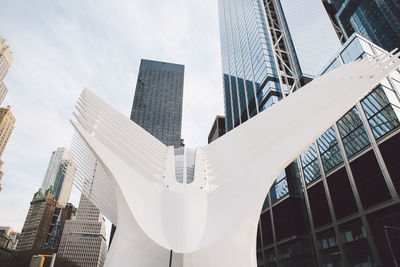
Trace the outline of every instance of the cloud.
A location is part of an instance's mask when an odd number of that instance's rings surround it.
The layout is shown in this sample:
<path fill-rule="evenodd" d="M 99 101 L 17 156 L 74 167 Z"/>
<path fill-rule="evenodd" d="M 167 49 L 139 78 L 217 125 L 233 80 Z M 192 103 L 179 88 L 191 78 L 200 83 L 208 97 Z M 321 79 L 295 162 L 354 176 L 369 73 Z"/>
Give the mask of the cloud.
<path fill-rule="evenodd" d="M 116 0 L 112 1 L 102 0 L 63 1 L 57 0 L 30 1 L 26 0 L 3 0 L 0 12 L 0 36 L 6 39 L 14 55 L 14 62 L 5 79 L 9 92 L 3 104 L 10 104 L 17 120 L 16 127 L 3 156 L 4 164 L 3 190 L 0 194 L 0 225 L 8 225 L 17 230 L 21 230 L 33 194 L 40 186 L 52 151 L 59 147 L 69 145 L 72 129 L 68 121 L 80 92 L 86 86 L 128 117 L 132 103 L 140 59 L 144 58 L 185 64 L 185 72 L 183 126 L 182 136 L 187 146 L 192 147 L 206 144 L 208 134 L 216 114 L 223 114 L 223 102 L 217 9 L 217 0 L 172 0 L 168 1 L 156 0 Z M 74 190 L 72 197 L 74 204 L 78 206 L 78 194 Z"/>

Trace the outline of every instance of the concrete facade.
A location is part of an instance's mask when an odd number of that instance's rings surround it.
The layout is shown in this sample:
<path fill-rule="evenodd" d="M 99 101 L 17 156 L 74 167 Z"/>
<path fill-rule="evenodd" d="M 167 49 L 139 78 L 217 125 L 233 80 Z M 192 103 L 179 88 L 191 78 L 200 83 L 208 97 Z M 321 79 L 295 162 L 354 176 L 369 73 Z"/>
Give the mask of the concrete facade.
<path fill-rule="evenodd" d="M 107 252 L 106 237 L 105 226 L 103 216 L 97 208 L 82 193 L 76 217 L 71 220 L 67 220 L 64 225 L 64 228 L 59 247 L 58 254 L 76 264 L 83 267 L 98 267 L 103 266 Z"/>

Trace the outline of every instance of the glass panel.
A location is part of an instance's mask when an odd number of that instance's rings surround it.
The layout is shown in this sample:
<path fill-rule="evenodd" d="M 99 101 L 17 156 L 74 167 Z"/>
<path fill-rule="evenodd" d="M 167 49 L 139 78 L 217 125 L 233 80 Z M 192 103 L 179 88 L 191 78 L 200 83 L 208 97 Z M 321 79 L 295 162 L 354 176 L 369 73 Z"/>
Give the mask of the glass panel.
<path fill-rule="evenodd" d="M 344 250 L 344 254 L 348 263 L 352 266 L 375 266 L 370 248 L 367 240 L 367 236 L 364 227 L 361 222 L 362 221 L 358 219 L 339 226 L 341 234 L 341 239 L 343 243 Z"/>
<path fill-rule="evenodd" d="M 318 147 L 320 151 L 322 161 L 325 172 L 327 172 L 332 169 L 339 164 L 343 162 L 343 161 L 338 144 L 335 133 L 333 128 L 332 127 L 322 135 L 317 141 Z"/>
<path fill-rule="evenodd" d="M 306 184 L 308 184 L 313 181 L 321 177 L 320 168 L 317 158 L 317 154 L 314 143 L 308 149 L 301 154 L 301 159 L 303 168 L 304 176 Z"/>
<path fill-rule="evenodd" d="M 370 44 L 361 39 L 358 39 L 363 50 L 367 53 L 372 56 L 373 54 L 374 56 L 374 53 L 370 45 L 368 45 Z"/>
<path fill-rule="evenodd" d="M 350 62 L 354 61 L 360 57 L 363 53 L 363 49 L 358 40 L 359 39 L 354 39 L 345 49 L 341 54 L 343 61 L 346 64 Z"/>
<path fill-rule="evenodd" d="M 380 86 L 372 92 L 365 98 L 361 102 L 363 108 L 365 113 L 373 132 L 376 139 L 378 139 L 395 128 L 399 125 L 399 120 L 397 114 L 397 107 L 391 105 L 388 98 L 383 89 L 382 86 Z"/>
<path fill-rule="evenodd" d="M 196 153 L 194 149 L 186 149 L 186 159 L 187 171 L 187 182 L 188 184 L 193 182 L 194 178 L 195 166 L 195 157 Z"/>
<path fill-rule="evenodd" d="M 266 263 L 268 267 L 276 266 L 276 260 L 277 262 L 276 257 L 274 251 L 274 249 L 271 249 L 264 251 L 264 255 L 265 263 Z"/>
<path fill-rule="evenodd" d="M 350 157 L 369 145 L 370 143 L 366 132 L 359 115 L 358 111 L 356 107 L 351 110 L 337 122 L 338 127 L 341 138 L 342 138 L 346 153 L 348 157 Z"/>
<path fill-rule="evenodd" d="M 289 190 L 288 191 L 288 187 L 285 169 L 278 177 L 271 188 L 270 192 L 271 196 L 271 200 L 273 204 L 275 202 L 284 196 L 288 194 Z"/>
<path fill-rule="evenodd" d="M 324 266 L 342 266 L 342 262 L 340 254 L 341 254 L 339 249 L 334 230 L 330 229 L 323 232 L 317 234 L 317 247 L 318 251 L 321 261 L 321 265 Z"/>
<path fill-rule="evenodd" d="M 338 58 L 336 58 L 329 66 L 322 74 L 328 73 L 329 72 L 337 68 L 337 67 L 341 66 L 341 64 Z"/>

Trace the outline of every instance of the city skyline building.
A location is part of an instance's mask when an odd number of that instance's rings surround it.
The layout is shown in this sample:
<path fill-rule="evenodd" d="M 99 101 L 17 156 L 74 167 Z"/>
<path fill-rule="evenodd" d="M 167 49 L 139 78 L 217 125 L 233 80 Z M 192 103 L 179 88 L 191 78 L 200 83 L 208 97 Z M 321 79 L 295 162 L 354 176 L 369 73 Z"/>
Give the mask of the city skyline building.
<path fill-rule="evenodd" d="M 350 1 L 346 0 L 322 0 L 329 15 L 332 23 L 336 29 L 337 34 L 342 43 L 348 40 L 353 33 L 357 33 L 367 39 L 386 50 L 390 51 L 400 47 L 400 3 L 396 0 L 354 0 Z"/>
<path fill-rule="evenodd" d="M 13 61 L 12 53 L 11 52 L 8 45 L 6 45 L 6 40 L 5 40 L 0 37 L 0 105 L 1 105 L 8 91 L 8 90 L 4 82 L 4 79 Z"/>
<path fill-rule="evenodd" d="M 47 168 L 41 187 L 42 194 L 51 187 L 53 187 L 55 196 L 57 200 L 57 204 L 61 207 L 65 207 L 69 199 L 72 188 L 73 178 L 75 174 L 76 168 L 72 162 L 72 156 L 69 150 L 63 147 L 53 151 L 47 167 Z"/>
<path fill-rule="evenodd" d="M 6 108 L 2 107 L 0 107 L 0 158 L 1 158 L 4 151 L 11 135 L 13 131 L 16 120 L 14 116 L 11 111 L 11 106 L 7 106 Z M 1 169 L 4 163 L 2 159 L 0 159 L 0 192 L 2 189 L 1 184 L 1 180 L 3 176 L 3 172 Z"/>
<path fill-rule="evenodd" d="M 58 250 L 59 255 L 76 264 L 83 267 L 99 267 L 103 266 L 107 254 L 107 250 L 105 226 L 103 216 L 97 207 L 93 205 L 89 199 L 82 193 L 76 214 L 76 218 L 66 221 L 65 223 Z"/>
<path fill-rule="evenodd" d="M 32 250 L 37 252 L 43 250 L 48 239 L 53 225 L 57 220 L 58 214 L 56 211 L 57 201 L 54 196 L 54 192 L 53 188 L 49 188 L 44 195 L 40 190 L 34 194 L 34 196 L 32 200 L 22 229 L 20 238 L 17 247 L 17 251 Z"/>
<path fill-rule="evenodd" d="M 180 147 L 182 118 L 183 96 L 184 72 L 184 65 L 150 60 L 141 59 L 134 98 L 130 118 L 140 126 L 158 139 L 166 145 L 176 147 Z"/>

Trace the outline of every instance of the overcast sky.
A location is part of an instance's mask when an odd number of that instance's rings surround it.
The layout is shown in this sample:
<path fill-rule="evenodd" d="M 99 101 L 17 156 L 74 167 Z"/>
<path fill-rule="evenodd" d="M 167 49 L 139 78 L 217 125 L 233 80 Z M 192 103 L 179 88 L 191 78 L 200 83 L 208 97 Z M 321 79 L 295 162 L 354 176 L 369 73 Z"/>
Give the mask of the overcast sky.
<path fill-rule="evenodd" d="M 217 0 L 73 0 L 69 1 L 61 0 L 2 0 L 0 11 L 0 36 L 5 39 L 13 52 L 14 62 L 5 80 L 9 90 L 3 105 L 10 105 L 17 120 L 14 131 L 3 155 L 4 160 L 2 185 L 3 189 L 0 193 L 0 225 L 13 227 L 16 231 L 21 231 L 32 197 L 41 185 L 51 153 L 58 147 L 69 146 L 72 134 L 72 128 L 68 121 L 72 116 L 74 105 L 82 89 L 86 86 L 129 118 L 140 60 L 142 58 L 185 64 L 183 119 L 182 136 L 185 140 L 186 146 L 193 147 L 206 144 L 208 134 L 215 116 L 223 113 L 223 99 L 221 75 Z M 75 188 L 70 200 L 78 206 L 79 194 Z"/>

